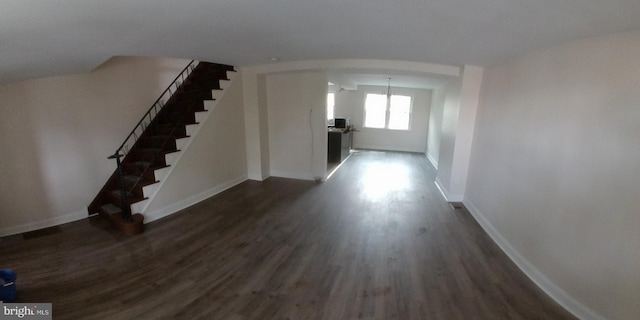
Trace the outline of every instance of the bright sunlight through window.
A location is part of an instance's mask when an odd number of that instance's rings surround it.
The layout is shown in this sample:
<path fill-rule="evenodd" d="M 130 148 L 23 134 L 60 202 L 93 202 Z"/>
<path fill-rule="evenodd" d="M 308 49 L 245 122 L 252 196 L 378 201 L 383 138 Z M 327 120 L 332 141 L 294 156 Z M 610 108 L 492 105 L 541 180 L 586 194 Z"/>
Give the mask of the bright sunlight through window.
<path fill-rule="evenodd" d="M 392 95 L 390 99 L 388 129 L 404 130 L 408 130 L 410 121 L 411 101 L 411 97 L 408 96 Z"/>
<path fill-rule="evenodd" d="M 365 105 L 365 127 L 374 128 L 385 128 L 386 120 L 386 108 L 387 100 L 386 95 L 378 94 L 367 94 Z"/>
<path fill-rule="evenodd" d="M 328 93 L 327 102 L 327 113 L 326 111 L 327 116 L 327 120 L 330 120 L 334 118 L 335 97 L 335 94 L 333 93 Z"/>
<path fill-rule="evenodd" d="M 389 99 L 383 94 L 367 94 L 365 102 L 365 121 L 364 126 L 370 128 L 384 128 L 396 130 L 409 130 L 411 111 L 411 96 L 391 95 Z"/>

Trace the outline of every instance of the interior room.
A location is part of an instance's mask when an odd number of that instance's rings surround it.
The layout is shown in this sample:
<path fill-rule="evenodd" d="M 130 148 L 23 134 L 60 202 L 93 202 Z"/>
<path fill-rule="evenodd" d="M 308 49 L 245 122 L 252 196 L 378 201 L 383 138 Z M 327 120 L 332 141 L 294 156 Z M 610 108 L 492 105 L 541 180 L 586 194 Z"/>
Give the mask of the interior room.
<path fill-rule="evenodd" d="M 424 154 L 427 146 L 427 142 L 429 119 L 433 90 L 440 88 L 449 80 L 447 76 L 398 74 L 389 73 L 385 74 L 367 73 L 360 73 L 329 73 L 327 115 L 329 132 L 328 143 L 328 173 L 333 172 L 348 155 L 350 150 L 381 150 L 420 153 Z M 368 95 L 379 95 L 383 104 L 388 100 L 390 105 L 392 97 L 407 97 L 406 115 L 402 123 L 394 123 L 393 116 L 382 115 L 383 119 L 377 124 L 368 124 L 366 112 L 367 108 L 366 102 Z M 393 106 L 389 105 L 381 108 L 392 110 Z M 332 155 L 331 150 L 336 150 Z"/>
<path fill-rule="evenodd" d="M 636 192 L 640 187 L 640 151 L 635 140 L 640 134 L 640 3 L 630 0 L 508 3 L 494 0 L 431 1 L 427 3 L 280 1 L 214 2 L 197 0 L 155 3 L 82 1 L 58 3 L 8 1 L 0 12 L 0 146 L 3 152 L 0 168 L 0 270 L 18 276 L 1 282 L 16 296 L 0 294 L 0 301 L 28 308 L 37 303 L 52 303 L 54 319 L 150 319 L 171 318 L 232 319 L 636 319 L 640 311 L 640 203 Z"/>

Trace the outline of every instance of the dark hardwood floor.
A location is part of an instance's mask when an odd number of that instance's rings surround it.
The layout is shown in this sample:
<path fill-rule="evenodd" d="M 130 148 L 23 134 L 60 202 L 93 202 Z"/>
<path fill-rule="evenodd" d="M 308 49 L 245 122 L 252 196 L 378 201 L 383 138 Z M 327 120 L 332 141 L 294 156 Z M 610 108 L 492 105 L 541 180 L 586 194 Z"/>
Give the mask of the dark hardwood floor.
<path fill-rule="evenodd" d="M 102 220 L 92 218 L 33 233 L 0 238 L 0 267 L 14 269 L 18 274 L 18 302 L 53 302 L 54 319 L 574 319 L 571 315 L 544 294 L 506 257 L 465 210 L 453 210 L 442 198 L 433 183 L 435 173 L 423 155 L 405 153 L 357 152 L 325 183 L 272 178 L 262 182 L 248 181 L 186 210 L 147 225 L 144 235 L 126 238 L 109 229 Z"/>

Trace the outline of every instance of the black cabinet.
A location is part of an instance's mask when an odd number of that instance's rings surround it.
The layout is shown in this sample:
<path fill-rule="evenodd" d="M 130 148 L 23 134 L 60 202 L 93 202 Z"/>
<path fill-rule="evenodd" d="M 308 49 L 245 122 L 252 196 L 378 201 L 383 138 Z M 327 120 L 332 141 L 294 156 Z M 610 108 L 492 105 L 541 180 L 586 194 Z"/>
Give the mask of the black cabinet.
<path fill-rule="evenodd" d="M 328 133 L 328 163 L 339 163 L 343 161 L 349 154 L 351 148 L 352 132 L 350 131 L 330 130 Z"/>

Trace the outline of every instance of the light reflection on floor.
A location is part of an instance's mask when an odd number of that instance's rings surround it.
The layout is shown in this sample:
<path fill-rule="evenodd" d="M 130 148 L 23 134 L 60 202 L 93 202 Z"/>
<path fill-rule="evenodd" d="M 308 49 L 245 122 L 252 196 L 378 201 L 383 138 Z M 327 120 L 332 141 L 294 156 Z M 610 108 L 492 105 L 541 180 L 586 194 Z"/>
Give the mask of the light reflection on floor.
<path fill-rule="evenodd" d="M 363 194 L 366 198 L 372 201 L 376 201 L 389 196 L 391 193 L 409 188 L 410 179 L 409 178 L 410 169 L 407 164 L 399 163 L 370 163 L 363 170 L 360 186 Z"/>

